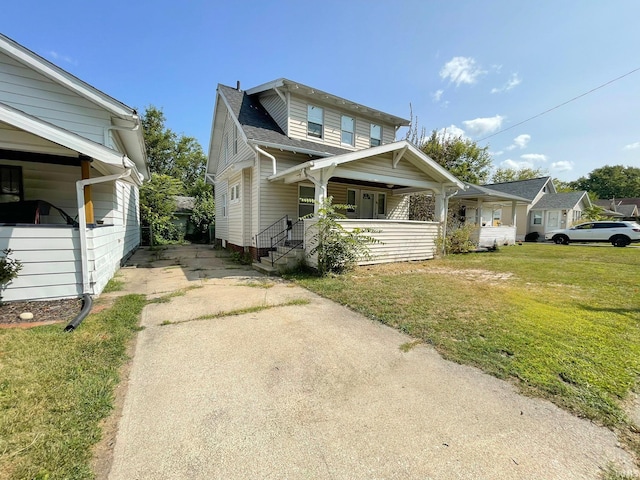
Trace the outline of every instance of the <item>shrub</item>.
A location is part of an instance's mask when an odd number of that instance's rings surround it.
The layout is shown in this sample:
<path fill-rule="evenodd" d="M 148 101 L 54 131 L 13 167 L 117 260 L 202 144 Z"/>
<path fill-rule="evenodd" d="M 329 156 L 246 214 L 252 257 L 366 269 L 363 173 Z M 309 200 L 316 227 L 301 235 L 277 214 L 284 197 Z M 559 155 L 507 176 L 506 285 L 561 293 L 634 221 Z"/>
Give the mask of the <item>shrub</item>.
<path fill-rule="evenodd" d="M 475 226 L 470 224 L 466 224 L 447 229 L 446 237 L 444 240 L 440 237 L 438 241 L 438 245 L 440 252 L 444 243 L 444 249 L 446 254 L 466 253 L 475 250 L 476 246 L 474 242 L 471 239 L 475 229 Z"/>
<path fill-rule="evenodd" d="M 356 228 L 350 231 L 345 228 L 337 221 L 346 217 L 335 210 L 345 211 L 356 208 L 350 205 L 332 204 L 332 197 L 328 197 L 319 207 L 317 221 L 312 227 L 316 231 L 311 237 L 311 243 L 315 246 L 310 250 L 310 255 L 318 254 L 318 270 L 321 275 L 325 275 L 329 273 L 342 273 L 354 267 L 360 259 L 370 259 L 370 252 L 369 245 L 380 242 L 369 234 L 377 232 L 368 228 Z"/>
<path fill-rule="evenodd" d="M 9 258 L 9 256 L 13 251 L 10 249 L 4 249 L 2 252 L 4 256 L 0 258 L 0 292 L 5 289 L 8 284 L 15 278 L 17 277 L 18 273 L 23 267 L 22 263 L 18 260 Z M 0 300 L 2 298 L 0 294 Z"/>

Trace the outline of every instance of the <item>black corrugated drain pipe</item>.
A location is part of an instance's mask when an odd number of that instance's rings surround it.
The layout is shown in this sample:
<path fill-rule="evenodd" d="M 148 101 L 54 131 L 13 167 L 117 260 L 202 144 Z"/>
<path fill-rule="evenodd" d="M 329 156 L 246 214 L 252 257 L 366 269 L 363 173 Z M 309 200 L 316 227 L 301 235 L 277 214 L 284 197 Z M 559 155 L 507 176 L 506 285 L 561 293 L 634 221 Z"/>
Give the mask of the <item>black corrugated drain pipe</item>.
<path fill-rule="evenodd" d="M 89 313 L 92 307 L 92 299 L 90 295 L 85 293 L 83 296 L 83 305 L 81 310 L 79 314 L 65 327 L 64 332 L 70 332 L 76 329 L 79 325 Z"/>

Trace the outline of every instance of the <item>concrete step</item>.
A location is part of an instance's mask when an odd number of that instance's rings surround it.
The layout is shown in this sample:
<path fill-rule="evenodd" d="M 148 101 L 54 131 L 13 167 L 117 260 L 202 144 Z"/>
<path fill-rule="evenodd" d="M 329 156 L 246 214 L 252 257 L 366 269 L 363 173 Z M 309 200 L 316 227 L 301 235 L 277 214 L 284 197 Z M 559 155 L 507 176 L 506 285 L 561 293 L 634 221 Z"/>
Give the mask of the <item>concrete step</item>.
<path fill-rule="evenodd" d="M 260 262 L 253 262 L 251 267 L 255 270 L 268 276 L 275 276 L 279 275 L 279 273 L 278 269 L 273 267 L 269 264 L 265 264 Z"/>

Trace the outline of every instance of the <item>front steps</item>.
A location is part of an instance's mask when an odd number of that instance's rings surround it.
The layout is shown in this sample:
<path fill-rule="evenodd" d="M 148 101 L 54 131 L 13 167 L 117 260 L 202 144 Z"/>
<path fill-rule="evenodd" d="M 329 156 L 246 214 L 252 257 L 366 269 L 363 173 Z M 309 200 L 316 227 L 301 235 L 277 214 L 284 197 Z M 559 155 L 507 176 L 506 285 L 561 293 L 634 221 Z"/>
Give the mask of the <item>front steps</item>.
<path fill-rule="evenodd" d="M 304 257 L 304 251 L 302 248 L 278 247 L 276 251 L 270 251 L 268 256 L 261 257 L 259 262 L 253 262 L 252 267 L 256 270 L 266 275 L 278 275 L 286 271 L 293 270 L 299 266 Z"/>

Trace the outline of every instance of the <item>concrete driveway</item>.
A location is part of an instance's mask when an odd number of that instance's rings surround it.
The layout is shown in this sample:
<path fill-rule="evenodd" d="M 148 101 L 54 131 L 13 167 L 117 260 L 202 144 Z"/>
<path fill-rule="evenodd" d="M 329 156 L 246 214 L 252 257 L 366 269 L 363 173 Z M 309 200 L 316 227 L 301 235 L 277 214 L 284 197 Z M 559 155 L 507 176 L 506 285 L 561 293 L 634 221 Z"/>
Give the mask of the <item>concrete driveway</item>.
<path fill-rule="evenodd" d="M 204 246 L 170 248 L 157 254 L 147 250 L 137 252 L 130 263 L 139 267 L 120 270 L 128 292 L 138 292 L 163 300 L 144 309 L 119 425 L 109 478 L 113 480 L 164 479 L 598 479 L 610 463 L 623 472 L 633 472 L 632 458 L 619 447 L 613 432 L 570 415 L 546 401 L 519 396 L 510 384 L 484 374 L 478 370 L 445 361 L 429 346 L 420 345 L 403 354 L 399 347 L 413 339 L 285 281 L 267 278 L 218 256 L 225 255 Z"/>

